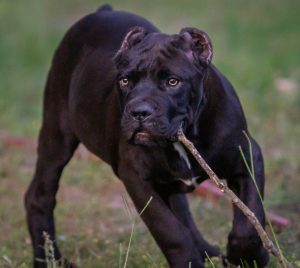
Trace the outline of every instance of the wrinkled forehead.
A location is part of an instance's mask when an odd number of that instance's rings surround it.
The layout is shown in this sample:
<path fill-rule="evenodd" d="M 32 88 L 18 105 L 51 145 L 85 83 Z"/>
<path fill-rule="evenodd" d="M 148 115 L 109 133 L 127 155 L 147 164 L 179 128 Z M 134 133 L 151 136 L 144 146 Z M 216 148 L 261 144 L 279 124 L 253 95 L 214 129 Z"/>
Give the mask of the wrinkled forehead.
<path fill-rule="evenodd" d="M 156 73 L 160 71 L 163 71 L 176 74 L 179 73 L 186 76 L 195 69 L 193 65 L 186 55 L 187 48 L 186 48 L 179 35 L 170 35 L 159 33 L 153 33 L 146 36 L 142 41 L 126 52 L 118 67 L 120 69 L 126 70 L 126 72 L 152 73 Z"/>

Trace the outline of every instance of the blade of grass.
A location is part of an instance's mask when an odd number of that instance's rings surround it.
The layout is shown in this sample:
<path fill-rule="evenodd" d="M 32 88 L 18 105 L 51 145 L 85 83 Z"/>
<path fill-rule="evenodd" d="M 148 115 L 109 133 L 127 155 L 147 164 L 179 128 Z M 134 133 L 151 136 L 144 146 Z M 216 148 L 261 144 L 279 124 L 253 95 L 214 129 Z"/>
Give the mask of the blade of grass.
<path fill-rule="evenodd" d="M 146 255 L 149 259 L 151 262 L 153 266 L 153 267 L 158 268 L 158 266 L 155 262 L 151 255 L 148 253 L 146 253 Z"/>
<path fill-rule="evenodd" d="M 144 207 L 139 214 L 139 216 L 141 216 L 149 205 L 153 198 L 152 196 L 151 196 Z"/>
<path fill-rule="evenodd" d="M 131 249 L 131 245 L 134 232 L 135 224 L 135 222 L 133 222 L 131 228 L 130 236 L 126 252 L 125 259 L 124 263 L 123 268 L 126 268 L 127 267 L 127 263 L 129 255 L 129 253 Z"/>
<path fill-rule="evenodd" d="M 205 250 L 205 254 L 211 266 L 211 267 L 215 268 L 215 266 L 211 259 Z"/>
<path fill-rule="evenodd" d="M 118 267 L 121 268 L 122 258 L 122 243 L 120 243 L 119 246 L 119 262 Z"/>
<path fill-rule="evenodd" d="M 244 263 L 242 259 L 240 259 L 242 267 L 242 268 L 246 268 L 245 267 Z"/>
<path fill-rule="evenodd" d="M 48 268 L 54 268 L 59 267 L 58 262 L 55 258 L 54 247 L 53 242 L 50 238 L 49 234 L 47 232 L 43 232 L 44 244 L 45 259 L 47 267 Z"/>
<path fill-rule="evenodd" d="M 250 168 L 245 155 L 240 145 L 239 148 L 239 149 L 244 163 L 250 175 L 255 186 L 264 211 L 266 211 L 261 193 L 257 184 L 255 176 L 255 172 L 254 168 L 253 159 L 252 144 L 250 139 L 245 130 L 243 133 L 245 136 L 247 140 L 249 148 L 250 160 L 250 162 L 251 168 Z M 287 267 L 286 262 L 286 260 L 282 252 L 282 250 L 280 246 L 272 224 L 270 220 L 266 217 L 267 222 L 269 226 L 273 237 L 281 258 L 284 266 L 285 268 Z"/>
<path fill-rule="evenodd" d="M 128 204 L 127 200 L 125 196 L 122 196 L 123 198 L 124 203 L 127 211 L 132 223 L 131 228 L 131 230 L 128 244 L 126 252 L 125 259 L 124 263 L 123 268 L 126 268 L 127 267 L 128 259 L 131 248 L 132 241 L 134 233 L 135 225 L 136 225 L 137 217 L 133 217 L 132 213 Z M 144 207 L 143 208 L 139 213 L 138 215 L 141 216 L 149 205 L 153 198 L 152 196 L 151 196 Z"/>
<path fill-rule="evenodd" d="M 123 202 L 125 206 L 125 209 L 131 221 L 131 223 L 134 219 L 133 220 L 133 215 L 131 210 L 128 204 L 128 203 L 127 199 L 125 195 L 122 195 Z"/>

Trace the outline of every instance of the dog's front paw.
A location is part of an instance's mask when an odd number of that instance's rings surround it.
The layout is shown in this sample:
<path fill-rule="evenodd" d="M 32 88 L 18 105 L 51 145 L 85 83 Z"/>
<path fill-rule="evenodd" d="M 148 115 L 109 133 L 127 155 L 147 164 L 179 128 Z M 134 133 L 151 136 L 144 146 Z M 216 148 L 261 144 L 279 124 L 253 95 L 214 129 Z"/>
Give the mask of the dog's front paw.
<path fill-rule="evenodd" d="M 263 246 L 261 241 L 259 237 L 255 235 L 253 236 L 239 237 L 233 234 L 230 234 L 228 239 L 227 254 L 227 258 L 230 263 L 237 265 L 245 265 L 247 263 L 250 268 L 255 267 L 262 268 L 266 266 L 269 260 L 269 256 L 267 250 Z"/>

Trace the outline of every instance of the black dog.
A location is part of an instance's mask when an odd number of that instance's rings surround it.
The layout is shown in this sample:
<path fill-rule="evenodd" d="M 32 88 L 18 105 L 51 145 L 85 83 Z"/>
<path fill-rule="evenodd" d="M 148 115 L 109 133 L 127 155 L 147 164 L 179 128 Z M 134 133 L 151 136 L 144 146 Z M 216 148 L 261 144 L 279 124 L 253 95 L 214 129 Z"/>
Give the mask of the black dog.
<path fill-rule="evenodd" d="M 205 252 L 210 256 L 220 255 L 218 251 L 204 240 L 192 220 L 184 193 L 192 191 L 197 183 L 204 181 L 208 177 L 191 156 L 176 140 L 176 132 L 182 126 L 185 133 L 220 177 L 227 179 L 228 184 L 256 215 L 264 226 L 265 220 L 263 209 L 254 185 L 239 154 L 238 145 L 249 155 L 247 142 L 242 132 L 247 127 L 242 108 L 231 84 L 212 64 L 212 44 L 206 33 L 194 28 L 185 28 L 175 35 L 164 34 L 143 18 L 124 12 L 113 11 L 109 6 L 103 6 L 96 12 L 82 19 L 68 31 L 56 52 L 49 74 L 44 97 L 43 123 L 39 139 L 37 167 L 34 178 L 26 194 L 27 219 L 34 250 L 34 267 L 45 267 L 38 259 L 45 259 L 42 234 L 45 230 L 55 242 L 55 231 L 53 213 L 61 173 L 80 141 L 92 152 L 111 165 L 114 172 L 122 180 L 139 212 L 152 195 L 153 199 L 142 215 L 143 219 L 172 268 L 203 267 Z M 254 259 L 259 267 L 264 267 L 268 261 L 268 255 L 253 227 L 238 209 L 234 209 L 233 227 L 229 237 L 227 257 L 232 264 L 240 264 L 241 260 L 247 261 L 252 268 Z M 258 144 L 251 138 L 256 180 L 262 194 L 264 186 L 263 160 Z M 61 255 L 55 244 L 55 258 L 60 261 Z"/>

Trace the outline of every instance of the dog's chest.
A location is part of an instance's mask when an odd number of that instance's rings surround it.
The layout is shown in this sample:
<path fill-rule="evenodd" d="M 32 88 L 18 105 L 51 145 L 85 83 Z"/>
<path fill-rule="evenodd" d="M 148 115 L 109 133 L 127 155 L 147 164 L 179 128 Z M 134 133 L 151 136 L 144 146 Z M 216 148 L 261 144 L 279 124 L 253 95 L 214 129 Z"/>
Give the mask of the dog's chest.
<path fill-rule="evenodd" d="M 188 168 L 190 170 L 192 169 L 190 160 L 186 151 L 182 145 L 180 144 L 182 143 L 177 142 L 175 143 L 173 143 L 173 147 L 176 152 L 177 152 L 179 157 L 179 161 L 183 162 L 185 164 L 186 168 Z"/>
<path fill-rule="evenodd" d="M 175 180 L 179 180 L 183 182 L 184 184 L 189 185 L 195 185 L 199 180 L 203 180 L 198 168 L 195 167 L 195 162 L 191 155 L 190 155 L 182 145 L 181 143 L 178 142 L 174 143 L 172 148 L 168 154 L 168 163 L 170 170 L 171 173 Z"/>

